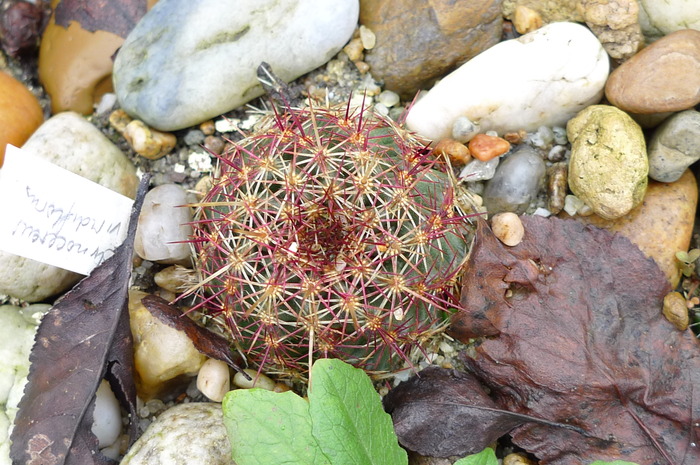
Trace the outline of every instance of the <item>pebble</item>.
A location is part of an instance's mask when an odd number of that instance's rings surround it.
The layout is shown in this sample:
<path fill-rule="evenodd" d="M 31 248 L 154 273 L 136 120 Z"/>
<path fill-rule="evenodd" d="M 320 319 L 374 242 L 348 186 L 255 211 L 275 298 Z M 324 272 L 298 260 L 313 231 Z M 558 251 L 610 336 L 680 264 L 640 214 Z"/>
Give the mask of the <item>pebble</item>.
<path fill-rule="evenodd" d="M 200 145 L 204 142 L 205 138 L 205 134 L 201 130 L 197 129 L 191 129 L 185 134 L 184 139 L 185 144 L 190 145 Z"/>
<path fill-rule="evenodd" d="M 493 216 L 491 220 L 491 227 L 494 234 L 502 243 L 508 246 L 514 246 L 519 244 L 522 240 L 524 236 L 524 227 L 518 215 L 511 212 L 503 212 Z"/>
<path fill-rule="evenodd" d="M 672 33 L 645 48 L 612 72 L 605 88 L 606 96 L 610 103 L 627 112 L 644 114 L 686 110 L 700 103 L 700 31 L 687 29 Z"/>
<path fill-rule="evenodd" d="M 568 178 L 568 165 L 565 163 L 558 162 L 560 163 L 555 163 L 547 169 L 547 187 L 548 209 L 552 214 L 557 214 L 565 207 L 565 199 L 567 194 Z"/>
<path fill-rule="evenodd" d="M 204 142 L 204 147 L 210 152 L 214 154 L 221 154 L 225 148 L 225 144 L 224 140 L 220 137 L 210 135 L 205 137 Z"/>
<path fill-rule="evenodd" d="M 554 134 L 553 129 L 545 126 L 540 126 L 534 133 L 530 134 L 528 138 L 528 142 L 535 147 L 543 149 L 547 149 L 550 148 L 554 140 Z"/>
<path fill-rule="evenodd" d="M 278 77 L 288 82 L 322 65 L 339 52 L 351 37 L 356 26 L 359 12 L 359 0 L 339 0 L 332 2 L 320 2 L 312 0 L 291 0 L 282 4 L 275 0 L 239 0 L 234 7 L 217 0 L 174 0 L 166 2 L 158 2 L 141 20 L 129 35 L 117 55 L 114 65 L 114 86 L 122 107 L 130 114 L 159 130 L 170 131 L 189 127 L 238 107 L 264 93 L 256 77 L 256 69 L 262 61 L 267 62 Z"/>
<path fill-rule="evenodd" d="M 609 70 L 609 59 L 596 37 L 584 26 L 566 22 L 550 24 L 519 38 L 499 43 L 469 61 L 443 79 L 413 106 L 406 119 L 408 128 L 432 141 L 451 136 L 456 119 L 462 116 L 480 124 L 482 131 L 495 130 L 500 134 L 521 130 L 532 131 L 542 126 L 562 126 L 580 110 L 600 100 Z"/>
<path fill-rule="evenodd" d="M 700 3 L 692 0 L 638 0 L 639 8 L 639 20 L 641 24 L 643 33 L 649 42 L 653 41 L 673 32 L 684 29 L 691 29 L 700 30 Z"/>
<path fill-rule="evenodd" d="M 459 177 L 463 181 L 469 183 L 488 180 L 492 179 L 495 175 L 498 166 L 501 158 L 494 158 L 486 162 L 475 160 L 470 161 L 461 171 Z"/>
<path fill-rule="evenodd" d="M 468 148 L 471 155 L 475 158 L 481 161 L 486 162 L 492 159 L 500 156 L 506 153 L 510 150 L 510 143 L 504 139 L 493 135 L 482 134 L 478 134 L 470 140 L 468 144 Z"/>
<path fill-rule="evenodd" d="M 187 242 L 192 234 L 192 228 L 188 223 L 192 221 L 192 211 L 187 206 L 187 194 L 181 186 L 174 184 L 163 184 L 152 189 L 146 194 L 140 215 L 134 246 L 136 252 L 142 259 L 167 264 L 188 264 L 191 256 L 190 246 Z"/>
<path fill-rule="evenodd" d="M 475 136 L 480 133 L 480 127 L 478 123 L 475 123 L 465 116 L 460 116 L 455 119 L 452 128 L 452 137 L 460 142 L 465 143 L 471 140 Z"/>
<path fill-rule="evenodd" d="M 126 196 L 134 198 L 138 183 L 135 167 L 127 157 L 95 127 L 81 116 L 72 112 L 65 112 L 54 116 L 42 124 L 27 141 L 23 146 L 28 152 Z M 5 294 L 31 302 L 40 301 L 66 290 L 78 281 L 82 276 L 56 267 L 0 251 L 0 294 Z M 61 185 L 56 185 L 56 189 L 62 189 Z"/>
<path fill-rule="evenodd" d="M 161 158 L 171 152 L 177 142 L 176 138 L 172 133 L 163 132 L 150 128 L 140 120 L 132 120 L 124 129 L 123 135 L 128 143 L 135 152 L 140 155 L 151 160 L 155 160 Z"/>
<path fill-rule="evenodd" d="M 360 38 L 364 49 L 370 50 L 374 48 L 376 44 L 376 34 L 369 28 L 363 25 L 360 25 L 359 30 Z"/>
<path fill-rule="evenodd" d="M 131 329 L 134 340 L 134 355 L 135 369 L 138 375 L 136 379 L 138 396 L 147 401 L 155 397 L 164 398 L 183 384 L 188 378 L 196 375 L 206 359 L 194 346 L 192 342 L 185 333 L 162 323 L 154 317 L 141 303 L 141 299 L 148 294 L 134 290 L 129 290 L 129 312 Z"/>
<path fill-rule="evenodd" d="M 666 275 L 673 288 L 677 286 L 682 275 L 677 265 L 675 252 L 688 250 L 692 235 L 698 198 L 698 191 L 695 175 L 688 169 L 677 182 L 671 183 L 650 182 L 643 202 L 628 214 L 616 220 L 607 220 L 596 215 L 584 217 L 576 216 L 577 220 L 620 233 L 636 244 L 645 255 L 652 258 Z"/>
<path fill-rule="evenodd" d="M 616 60 L 625 61 L 644 45 L 644 39 L 638 17 L 638 6 L 636 0 L 617 0 L 613 2 L 605 0 L 569 0 L 563 1 L 541 0 L 504 0 L 502 9 L 505 17 L 512 20 L 518 32 L 523 33 L 519 28 L 534 27 L 542 23 L 546 24 L 565 21 L 585 23 L 598 38 L 609 55 Z"/>
<path fill-rule="evenodd" d="M 6 144 L 11 144 L 19 148 L 41 124 L 43 120 L 43 112 L 36 97 L 21 83 L 5 72 L 0 71 L 0 166 L 2 166 Z"/>
<path fill-rule="evenodd" d="M 417 92 L 459 65 L 499 42 L 502 30 L 502 16 L 500 10 L 500 0 L 464 0 L 457 2 L 432 2 L 427 6 L 423 0 L 361 0 L 360 23 L 372 30 L 376 37 L 376 45 L 366 54 L 365 61 L 370 65 L 372 76 L 385 82 L 385 88 L 393 91 L 411 101 Z"/>
<path fill-rule="evenodd" d="M 500 164 L 493 178 L 487 182 L 483 195 L 483 200 L 489 214 L 494 214 L 507 211 L 520 214 L 524 213 L 532 201 L 537 195 L 544 182 L 546 167 L 540 155 L 533 148 L 523 146 L 504 159 Z"/>
<path fill-rule="evenodd" d="M 675 182 L 689 166 L 700 159 L 700 113 L 692 109 L 675 114 L 656 129 L 649 143 L 648 151 L 649 165 L 649 175 L 652 179 L 662 182 Z"/>
<path fill-rule="evenodd" d="M 563 210 L 570 216 L 574 216 L 578 214 L 579 210 L 581 210 L 585 205 L 582 200 L 575 196 L 570 194 L 565 196 L 565 198 Z"/>
<path fill-rule="evenodd" d="M 686 300 L 680 292 L 670 292 L 664 297 L 663 304 L 663 314 L 667 320 L 673 324 L 679 331 L 684 331 L 688 328 L 689 322 L 689 314 Z"/>
<path fill-rule="evenodd" d="M 112 31 L 84 28 L 79 21 L 70 21 L 68 27 L 56 24 L 56 8 L 61 2 L 64 13 L 71 8 L 70 1 L 51 0 L 51 6 L 53 11 L 41 39 L 38 68 L 40 80 L 51 98 L 52 113 L 56 114 L 63 111 L 73 111 L 84 114 L 92 113 L 94 104 L 98 103 L 102 95 L 112 91 L 111 75 L 113 62 L 111 58 L 122 44 L 128 30 Z M 91 14 L 99 16 L 111 10 L 100 8 L 101 2 L 88 0 L 84 6 L 75 8 L 89 8 Z M 129 10 L 131 14 L 145 13 L 146 4 Z M 130 21 L 122 17 L 122 21 L 112 21 L 113 24 L 128 25 Z M 149 0 L 148 4 L 153 4 L 155 0 Z"/>
<path fill-rule="evenodd" d="M 230 389 L 230 375 L 228 365 L 222 361 L 214 359 L 207 359 L 198 371 L 196 383 L 198 390 L 210 400 L 214 402 L 222 402 L 224 396 Z"/>
<path fill-rule="evenodd" d="M 275 390 L 275 383 L 268 377 L 265 374 L 259 373 L 255 370 L 251 369 L 244 369 L 243 371 L 252 379 L 247 379 L 242 373 L 238 372 L 233 376 L 233 384 L 239 388 L 248 389 L 255 387 L 265 389 L 271 391 Z"/>
<path fill-rule="evenodd" d="M 377 100 L 378 102 L 383 104 L 389 108 L 396 106 L 400 103 L 400 98 L 398 94 L 389 90 L 384 90 L 378 95 Z"/>
<path fill-rule="evenodd" d="M 144 433 L 134 444 L 121 461 L 119 465 L 235 465 L 231 455 L 231 447 L 226 429 L 224 425 L 221 404 L 212 403 L 191 402 L 176 405 L 166 410 L 152 422 Z"/>
<path fill-rule="evenodd" d="M 463 144 L 453 139 L 448 138 L 440 141 L 434 148 L 434 153 L 440 155 L 447 156 L 453 166 L 461 166 L 471 162 L 471 157 L 469 148 Z"/>
<path fill-rule="evenodd" d="M 177 294 L 181 293 L 196 284 L 196 271 L 178 265 L 174 265 L 165 268 L 155 273 L 154 278 L 156 285 L 163 289 Z"/>
<path fill-rule="evenodd" d="M 122 421 L 120 405 L 107 380 L 102 380 L 96 392 L 96 397 L 93 415 L 93 424 L 91 429 L 93 433 L 98 439 L 100 449 L 112 446 L 118 439 L 122 430 Z"/>
<path fill-rule="evenodd" d="M 644 136 L 640 127 L 624 112 L 614 107 L 605 105 L 593 105 L 581 112 L 567 124 L 567 133 L 572 145 L 569 166 L 569 189 L 597 214 L 608 219 L 620 218 L 642 202 L 647 187 L 648 163 Z"/>

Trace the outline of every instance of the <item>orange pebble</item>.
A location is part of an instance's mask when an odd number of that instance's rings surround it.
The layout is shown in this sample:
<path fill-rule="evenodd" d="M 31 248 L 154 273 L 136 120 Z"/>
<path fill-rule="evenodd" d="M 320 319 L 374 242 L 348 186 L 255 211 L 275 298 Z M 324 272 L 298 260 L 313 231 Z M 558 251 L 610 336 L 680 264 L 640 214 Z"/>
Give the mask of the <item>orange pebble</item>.
<path fill-rule="evenodd" d="M 20 82 L 7 73 L 0 71 L 0 167 L 4 159 L 5 148 L 8 143 L 20 147 L 43 122 L 43 111 L 36 97 Z"/>
<path fill-rule="evenodd" d="M 452 164 L 459 165 L 464 165 L 471 161 L 470 151 L 468 147 L 456 140 L 448 138 L 442 140 L 435 146 L 434 153 L 447 156 Z"/>
<path fill-rule="evenodd" d="M 504 139 L 499 137 L 486 135 L 487 134 L 478 134 L 469 141 L 468 147 L 472 156 L 477 159 L 485 162 L 506 153 L 510 150 L 510 143 Z"/>

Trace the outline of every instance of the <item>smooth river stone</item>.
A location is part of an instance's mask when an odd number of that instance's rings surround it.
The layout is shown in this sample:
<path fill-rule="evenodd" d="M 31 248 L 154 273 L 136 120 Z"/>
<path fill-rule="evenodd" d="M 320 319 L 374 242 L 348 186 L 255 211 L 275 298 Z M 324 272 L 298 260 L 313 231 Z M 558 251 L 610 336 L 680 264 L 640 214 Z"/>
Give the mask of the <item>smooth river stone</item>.
<path fill-rule="evenodd" d="M 280 79 L 290 81 L 324 64 L 339 51 L 351 37 L 357 23 L 359 12 L 359 0 L 199 0 L 170 0 L 157 3 L 142 19 L 126 39 L 115 60 L 113 75 L 114 86 L 122 109 L 156 129 L 168 131 L 189 127 L 238 107 L 264 93 L 256 77 L 256 71 L 261 62 L 267 62 Z"/>
<path fill-rule="evenodd" d="M 7 73 L 0 71 L 0 168 L 3 164 L 5 148 L 8 143 L 20 147 L 40 125 L 43 120 L 43 111 L 36 97 L 20 82 Z"/>
<path fill-rule="evenodd" d="M 620 218 L 642 202 L 647 187 L 648 163 L 644 136 L 641 129 L 630 116 L 615 107 L 604 105 L 593 105 L 582 111 L 567 123 L 567 135 L 571 143 L 571 151 L 568 180 L 571 191 L 597 214 L 608 219 Z"/>
<path fill-rule="evenodd" d="M 650 41 L 655 40 L 663 36 L 682 29 L 691 29 L 700 30 L 700 3 L 696 0 L 638 0 L 639 8 L 639 20 L 644 34 Z"/>
<path fill-rule="evenodd" d="M 675 256 L 676 251 L 687 251 L 691 240 L 698 198 L 698 191 L 695 175 L 687 169 L 678 181 L 671 183 L 649 182 L 646 194 L 642 203 L 623 217 L 616 220 L 607 220 L 596 215 L 592 215 L 584 217 L 576 216 L 577 220 L 622 234 L 639 247 L 645 255 L 652 258 L 666 275 L 673 288 L 678 285 L 681 275 Z"/>
<path fill-rule="evenodd" d="M 649 175 L 652 179 L 662 182 L 673 182 L 679 179 L 685 170 L 692 164 L 700 159 L 700 112 L 693 110 L 688 110 L 674 115 L 657 128 L 649 144 L 648 150 L 649 166 Z"/>
<path fill-rule="evenodd" d="M 700 102 L 700 31 L 686 29 L 671 34 L 661 39 L 642 50 L 611 73 L 605 88 L 605 94 L 610 103 L 627 112 L 643 114 L 678 111 L 688 109 Z"/>
<path fill-rule="evenodd" d="M 519 150 L 508 156 L 501 162 L 493 178 L 487 182 L 483 195 L 483 201 L 490 215 L 502 212 L 524 213 L 532 201 L 537 195 L 544 181 L 546 166 L 541 156 L 532 148 L 528 146 L 522 146 Z"/>
<path fill-rule="evenodd" d="M 563 22 L 550 24 L 517 39 L 501 42 L 472 59 L 444 78 L 413 106 L 406 121 L 410 129 L 429 139 L 436 141 L 451 136 L 454 123 L 461 115 L 480 125 L 482 131 L 494 130 L 501 134 L 521 130 L 532 131 L 541 126 L 562 126 L 580 110 L 600 100 L 609 70 L 609 59 L 596 37 L 585 27 L 574 23 Z"/>
<path fill-rule="evenodd" d="M 54 116 L 42 124 L 22 147 L 30 153 L 128 197 L 134 198 L 138 184 L 135 168 L 129 159 L 106 137 L 82 116 L 72 112 L 65 112 Z M 41 301 L 68 289 L 83 276 L 78 274 L 36 261 L 0 251 L 0 294 L 5 294 L 31 302 Z M 55 189 L 61 189 L 62 185 L 56 184 Z"/>

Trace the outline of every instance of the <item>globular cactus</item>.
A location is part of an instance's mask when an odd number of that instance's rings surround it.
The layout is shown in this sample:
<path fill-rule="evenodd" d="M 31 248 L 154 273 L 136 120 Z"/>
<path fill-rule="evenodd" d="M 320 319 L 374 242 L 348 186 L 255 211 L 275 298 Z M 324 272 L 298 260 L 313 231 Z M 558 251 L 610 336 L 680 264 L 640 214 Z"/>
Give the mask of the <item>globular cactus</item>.
<path fill-rule="evenodd" d="M 457 306 L 456 279 L 467 256 L 472 231 L 443 163 L 423 144 L 392 121 L 362 109 L 351 110 L 349 106 L 321 109 L 291 109 L 270 117 L 265 125 L 221 156 L 212 188 L 198 205 L 193 240 L 200 279 L 196 291 L 197 308 L 213 316 L 220 328 L 227 332 L 249 363 L 270 373 L 304 376 L 313 360 L 320 357 L 337 357 L 373 373 L 396 369 L 414 348 L 419 348 L 446 328 L 445 312 Z"/>

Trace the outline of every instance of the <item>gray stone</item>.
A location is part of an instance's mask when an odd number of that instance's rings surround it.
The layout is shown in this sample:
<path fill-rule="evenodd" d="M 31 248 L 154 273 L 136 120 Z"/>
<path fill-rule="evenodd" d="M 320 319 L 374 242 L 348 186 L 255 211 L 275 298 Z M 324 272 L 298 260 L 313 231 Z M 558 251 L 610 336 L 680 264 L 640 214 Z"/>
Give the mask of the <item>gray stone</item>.
<path fill-rule="evenodd" d="M 95 127 L 77 113 L 65 112 L 56 115 L 43 123 L 24 145 L 23 149 L 61 167 L 131 198 L 135 196 L 138 180 L 135 168 L 129 159 Z M 66 290 L 78 281 L 82 276 L 78 274 L 15 255 L 0 251 L 0 294 L 5 294 L 31 302 L 40 301 Z M 56 190 L 63 186 L 56 184 Z"/>
<path fill-rule="evenodd" d="M 494 130 L 501 134 L 521 130 L 532 131 L 541 126 L 562 126 L 580 110 L 600 100 L 609 70 L 609 58 L 596 37 L 585 26 L 563 22 L 550 24 L 516 39 L 501 42 L 475 57 L 444 78 L 413 106 L 406 120 L 408 128 L 431 140 L 437 141 L 451 136 L 457 119 L 462 116 L 480 125 L 482 131 Z"/>
<path fill-rule="evenodd" d="M 177 405 L 165 411 L 154 421 L 126 454 L 119 465 L 235 465 L 231 455 L 231 447 L 223 421 L 221 405 L 214 403 L 187 403 Z"/>
<path fill-rule="evenodd" d="M 266 61 L 281 79 L 290 81 L 324 64 L 339 51 L 350 38 L 357 23 L 359 12 L 359 0 L 198 0 L 169 0 L 159 2 L 146 14 L 128 36 L 115 60 L 113 77 L 115 90 L 123 109 L 157 129 L 169 131 L 188 127 L 233 109 L 263 94 L 263 90 L 256 77 L 256 71 L 261 62 Z"/>
<path fill-rule="evenodd" d="M 648 150 L 649 164 L 649 175 L 652 179 L 662 182 L 674 182 L 679 179 L 688 167 L 700 159 L 700 112 L 692 110 L 687 110 L 674 115 L 657 128 L 649 144 Z"/>
<path fill-rule="evenodd" d="M 546 171 L 546 167 L 542 158 L 532 147 L 522 146 L 519 150 L 508 156 L 500 164 L 495 175 L 487 184 L 482 197 L 485 205 L 490 215 L 502 212 L 524 213 L 532 201 L 537 195 L 543 184 Z"/>

